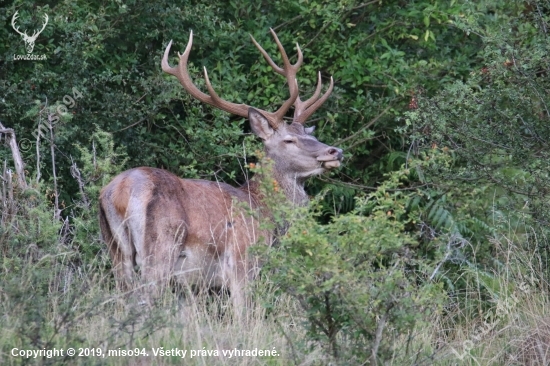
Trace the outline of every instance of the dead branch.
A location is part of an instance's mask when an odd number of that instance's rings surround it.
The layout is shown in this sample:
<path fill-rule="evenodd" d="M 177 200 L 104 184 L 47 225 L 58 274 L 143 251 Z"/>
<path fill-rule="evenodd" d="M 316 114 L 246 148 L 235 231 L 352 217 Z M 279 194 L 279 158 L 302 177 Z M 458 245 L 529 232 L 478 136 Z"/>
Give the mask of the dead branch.
<path fill-rule="evenodd" d="M 78 184 L 80 193 L 82 198 L 82 203 L 88 208 L 90 207 L 90 203 L 84 190 L 85 184 L 85 183 L 81 175 L 81 173 L 76 163 L 72 160 L 71 156 L 72 164 L 70 170 L 71 174 Z"/>
<path fill-rule="evenodd" d="M 27 189 L 27 185 L 25 177 L 24 168 L 24 164 L 18 147 L 14 130 L 10 128 L 5 128 L 0 122 L 0 138 L 3 133 L 6 137 L 6 141 L 10 147 L 12 154 L 13 159 L 19 187 L 22 189 Z"/>

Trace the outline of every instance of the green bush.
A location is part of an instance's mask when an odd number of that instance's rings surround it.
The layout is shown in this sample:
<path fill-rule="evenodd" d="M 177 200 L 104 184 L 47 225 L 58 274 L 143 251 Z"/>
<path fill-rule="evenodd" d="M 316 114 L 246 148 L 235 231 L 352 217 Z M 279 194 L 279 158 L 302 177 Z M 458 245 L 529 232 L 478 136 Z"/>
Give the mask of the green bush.
<path fill-rule="evenodd" d="M 462 229 L 461 234 L 476 245 L 483 242 L 485 247 L 478 248 L 478 254 L 484 253 L 482 263 L 490 265 L 493 252 L 485 239 L 486 235 L 496 233 L 499 226 L 505 230 L 510 225 L 529 235 L 532 227 L 536 227 L 538 232 L 546 235 L 550 209 L 548 197 L 550 150 L 547 142 L 550 138 L 549 111 L 550 100 L 548 37 L 548 15 L 539 11 L 543 2 L 528 2 L 511 8 L 522 16 L 501 19 L 500 22 L 484 24 L 474 22 L 462 24 L 463 28 L 481 35 L 485 49 L 479 54 L 482 66 L 473 72 L 466 82 L 458 81 L 449 85 L 433 97 L 419 97 L 417 110 L 409 113 L 408 122 L 414 127 L 413 142 L 422 152 L 425 162 L 417 166 L 431 192 L 427 196 L 432 202 L 425 201 L 426 220 L 433 227 L 441 229 L 442 216 L 446 211 Z M 475 223 L 479 229 L 472 230 Z"/>
<path fill-rule="evenodd" d="M 434 261 L 420 257 L 417 252 L 418 242 L 414 235 L 406 231 L 407 215 L 405 206 L 410 194 L 394 189 L 402 184 L 397 174 L 388 180 L 375 192 L 365 197 L 357 198 L 356 208 L 349 213 L 337 216 L 324 226 L 318 223 L 315 213 L 291 213 L 293 224 L 274 249 L 266 250 L 269 259 L 265 268 L 269 280 L 277 285 L 280 291 L 287 293 L 297 300 L 305 314 L 304 325 L 306 329 L 310 347 L 319 343 L 330 353 L 336 362 L 346 364 L 360 364 L 369 358 L 373 364 L 388 361 L 396 357 L 411 358 L 419 350 L 411 348 L 408 353 L 394 347 L 393 340 L 411 332 L 440 310 L 444 299 L 441 285 L 428 279 L 435 268 Z M 429 356 L 430 350 L 424 350 L 422 356 Z"/>

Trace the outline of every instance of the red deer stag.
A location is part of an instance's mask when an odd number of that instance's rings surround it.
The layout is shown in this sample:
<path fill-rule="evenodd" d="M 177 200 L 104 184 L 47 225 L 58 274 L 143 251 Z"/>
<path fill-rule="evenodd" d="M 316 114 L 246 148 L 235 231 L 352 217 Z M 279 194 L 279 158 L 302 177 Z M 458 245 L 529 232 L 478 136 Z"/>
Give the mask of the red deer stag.
<path fill-rule="evenodd" d="M 333 88 L 332 78 L 328 90 L 319 98 L 321 87 L 320 73 L 315 94 L 308 100 L 300 101 L 296 74 L 303 60 L 302 52 L 297 44 L 298 58 L 296 64 L 291 64 L 275 32 L 271 31 L 283 59 L 283 67 L 279 67 L 252 37 L 253 42 L 276 73 L 286 77 L 291 97 L 274 113 L 253 108 L 247 105 L 231 103 L 220 98 L 214 90 L 204 68 L 204 76 L 209 94 L 205 94 L 194 85 L 187 70 L 187 63 L 193 40 L 192 32 L 184 53 L 179 55 L 178 67 L 169 66 L 168 57 L 172 42 L 167 45 L 162 62 L 162 70 L 177 77 L 184 89 L 200 101 L 239 116 L 248 117 L 253 132 L 262 139 L 265 149 L 265 159 L 271 160 L 271 169 L 268 174 L 259 174 L 238 188 L 219 182 L 202 180 L 182 179 L 165 170 L 147 167 L 134 168 L 120 174 L 102 189 L 100 196 L 100 223 L 102 235 L 109 248 L 117 281 L 122 288 L 127 288 L 134 276 L 134 266 L 140 267 L 142 281 L 152 284 L 170 279 L 183 284 L 203 287 L 228 287 L 235 307 L 244 306 L 244 284 L 257 273 L 258 266 L 247 254 L 247 249 L 261 238 L 270 246 L 274 233 L 261 230 L 257 219 L 252 217 L 250 209 L 264 213 L 269 211 L 262 199 L 260 189 L 261 179 L 275 180 L 291 204 L 304 205 L 308 199 L 304 189 L 304 179 L 341 166 L 342 150 L 322 143 L 312 136 L 313 128 L 305 128 L 304 123 L 327 99 Z M 283 118 L 293 104 L 295 109 L 292 124 L 285 123 Z"/>

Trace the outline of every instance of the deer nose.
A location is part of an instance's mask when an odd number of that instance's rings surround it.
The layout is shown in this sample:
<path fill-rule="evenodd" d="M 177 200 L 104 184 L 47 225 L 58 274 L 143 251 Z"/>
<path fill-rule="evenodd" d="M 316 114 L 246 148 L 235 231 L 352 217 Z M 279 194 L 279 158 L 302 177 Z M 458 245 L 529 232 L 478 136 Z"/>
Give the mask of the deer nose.
<path fill-rule="evenodd" d="M 338 148 L 333 147 L 329 147 L 326 153 L 329 155 L 334 156 L 336 159 L 341 160 L 343 155 L 343 150 Z"/>

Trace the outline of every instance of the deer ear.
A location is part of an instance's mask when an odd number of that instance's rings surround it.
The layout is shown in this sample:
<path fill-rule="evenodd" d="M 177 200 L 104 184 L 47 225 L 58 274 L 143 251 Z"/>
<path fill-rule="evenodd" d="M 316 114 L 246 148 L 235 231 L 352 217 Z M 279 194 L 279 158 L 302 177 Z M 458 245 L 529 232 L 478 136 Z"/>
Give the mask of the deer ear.
<path fill-rule="evenodd" d="M 305 130 L 306 134 L 310 135 L 314 132 L 315 128 L 315 126 L 311 126 L 313 127 L 306 127 Z"/>
<path fill-rule="evenodd" d="M 257 136 L 264 140 L 269 139 L 273 135 L 275 131 L 272 127 L 267 119 L 257 110 L 253 108 L 249 108 L 248 112 L 248 116 L 252 130 Z"/>

